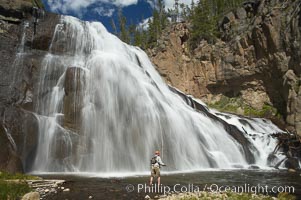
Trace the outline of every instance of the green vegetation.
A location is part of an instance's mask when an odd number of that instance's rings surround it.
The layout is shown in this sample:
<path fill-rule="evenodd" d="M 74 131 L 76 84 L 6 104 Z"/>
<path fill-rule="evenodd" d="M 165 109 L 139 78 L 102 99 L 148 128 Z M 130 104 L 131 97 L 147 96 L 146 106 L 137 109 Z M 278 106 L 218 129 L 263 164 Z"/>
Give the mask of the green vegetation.
<path fill-rule="evenodd" d="M 1 180 L 0 181 L 0 199 L 12 199 L 10 200 L 16 199 L 23 196 L 25 194 L 31 191 L 30 187 L 28 185 L 25 181 L 16 182 L 12 182 Z"/>
<path fill-rule="evenodd" d="M 39 180 L 40 178 L 36 176 L 29 175 L 18 173 L 13 174 L 6 172 L 0 172 L 0 180 Z"/>
<path fill-rule="evenodd" d="M 262 109 L 259 110 L 252 107 L 244 102 L 244 101 L 241 97 L 231 98 L 224 96 L 223 95 L 219 101 L 212 104 L 209 104 L 209 107 L 214 108 L 222 112 L 226 112 L 238 114 L 241 114 L 252 117 L 257 117 L 270 118 L 274 117 L 281 118 L 281 116 L 277 110 L 277 109 L 267 104 L 263 105 Z"/>
<path fill-rule="evenodd" d="M 296 197 L 288 193 L 279 193 L 277 197 L 278 197 L 279 200 L 296 200 Z"/>
<path fill-rule="evenodd" d="M 154 47 L 157 43 L 157 41 L 161 35 L 167 24 L 167 15 L 165 11 L 165 7 L 163 1 L 164 0 L 158 0 L 158 2 L 156 6 L 158 8 L 153 10 L 153 19 L 149 21 L 149 27 L 147 31 L 148 38 L 147 39 L 147 47 L 151 47 L 150 48 Z"/>
<path fill-rule="evenodd" d="M 248 116 L 259 117 L 268 117 L 277 116 L 275 117 L 279 118 L 281 117 L 279 113 L 278 114 L 277 109 L 267 104 L 265 104 L 261 110 L 257 110 L 249 106 L 245 106 L 244 109 L 244 114 Z"/>
<path fill-rule="evenodd" d="M 248 199 L 257 200 L 272 200 L 273 198 L 269 196 L 260 195 L 259 193 L 259 195 L 255 195 L 250 193 L 229 193 L 231 192 L 227 193 L 228 199 L 235 200 L 250 200 Z"/>
<path fill-rule="evenodd" d="M 217 37 L 217 24 L 216 17 L 212 11 L 211 10 L 212 4 L 211 0 L 202 0 L 204 1 L 199 1 L 197 6 L 194 11 L 193 15 L 191 17 L 192 29 L 191 27 L 190 33 L 191 35 L 189 41 L 189 45 L 191 49 L 192 49 L 196 48 L 201 40 L 204 39 L 208 41 L 209 43 L 213 43 Z"/>
<path fill-rule="evenodd" d="M 209 104 L 209 107 L 214 108 L 220 111 L 225 112 L 236 113 L 238 108 L 241 107 L 241 106 L 243 103 L 242 99 L 238 98 L 229 98 L 225 96 L 222 96 L 220 100 L 221 101 L 216 102 L 212 104 Z"/>
<path fill-rule="evenodd" d="M 112 18 L 111 25 L 114 31 L 114 34 L 118 36 L 121 40 L 125 42 L 133 45 L 138 46 L 144 49 L 151 48 L 155 47 L 157 45 L 157 41 L 161 35 L 163 30 L 165 29 L 168 23 L 167 14 L 165 10 L 165 6 L 163 0 L 154 0 L 155 7 L 153 11 L 152 18 L 148 20 L 148 27 L 146 30 L 145 28 L 136 26 L 133 22 L 129 22 L 123 14 L 120 9 L 118 15 L 118 20 L 117 24 Z M 118 24 L 118 26 L 115 25 Z"/>
<path fill-rule="evenodd" d="M 214 43 L 219 36 L 218 27 L 218 22 L 221 17 L 228 12 L 233 9 L 237 8 L 244 0 L 203 0 L 198 2 L 197 6 L 194 9 L 191 16 L 191 21 L 192 27 L 190 31 L 191 35 L 189 42 L 190 50 L 196 48 L 201 40 L 206 40 L 210 43 Z"/>
<path fill-rule="evenodd" d="M 39 177 L 28 175 L 18 173 L 14 174 L 9 173 L 5 172 L 0 172 L 0 199 L 9 199 L 14 200 L 12 199 L 17 199 L 27 193 L 31 191 L 31 189 L 28 185 L 25 180 L 35 180 L 40 179 Z"/>
<path fill-rule="evenodd" d="M 212 0 L 192 1 L 191 5 L 189 6 L 179 2 L 179 0 L 175 0 L 173 8 L 166 10 L 163 0 L 153 0 L 154 7 L 152 17 L 148 20 L 147 25 L 148 28 L 136 26 L 133 22 L 129 22 L 120 10 L 116 24 L 113 18 L 111 24 L 115 34 L 123 41 L 127 43 L 141 47 L 142 49 L 153 48 L 158 45 L 158 40 L 161 36 L 165 28 L 171 23 L 176 23 L 180 21 L 187 21 L 191 23 L 190 30 L 189 46 L 191 50 L 197 47 L 200 41 L 204 39 L 211 43 L 212 43 L 219 37 L 218 22 L 224 14 L 238 7 L 245 0 Z"/>

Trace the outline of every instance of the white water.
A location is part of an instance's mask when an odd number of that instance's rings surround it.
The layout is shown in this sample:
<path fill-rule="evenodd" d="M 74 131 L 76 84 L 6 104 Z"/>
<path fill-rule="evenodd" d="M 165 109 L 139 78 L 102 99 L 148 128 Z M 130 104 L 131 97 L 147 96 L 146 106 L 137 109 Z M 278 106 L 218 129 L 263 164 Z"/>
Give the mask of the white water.
<path fill-rule="evenodd" d="M 192 109 L 177 95 L 170 91 L 153 66 L 144 52 L 138 48 L 127 45 L 114 36 L 107 32 L 102 24 L 94 22 L 82 22 L 75 18 L 63 16 L 61 24 L 57 25 L 49 53 L 43 61 L 38 92 L 39 100 L 36 104 L 40 127 L 40 135 L 38 148 L 33 171 L 38 172 L 70 172 L 112 174 L 138 174 L 148 170 L 151 156 L 155 150 L 161 150 L 163 159 L 168 166 L 165 171 L 190 171 L 214 168 L 223 169 L 228 169 L 237 164 L 244 166 L 248 165 L 241 145 L 224 130 L 223 125 Z M 262 167 L 267 167 L 265 159 L 275 146 L 275 140 L 264 138 L 260 141 L 247 137 L 250 141 L 260 152 L 255 154 L 256 163 Z M 79 89 L 66 95 L 65 81 L 68 67 L 78 67 L 74 74 L 74 80 L 69 81 Z M 253 121 L 257 133 L 261 132 L 272 133 L 279 130 L 268 122 L 266 123 Z M 56 49 L 61 43 L 65 47 L 63 54 Z M 242 124 L 234 121 L 234 125 L 241 129 Z M 74 124 L 66 123 L 68 117 Z M 269 142 L 268 148 L 262 147 Z M 249 127 L 244 128 L 249 131 Z"/>
<path fill-rule="evenodd" d="M 277 140 L 271 137 L 269 133 L 276 133 L 283 132 L 269 120 L 265 119 L 257 118 L 239 118 L 238 116 L 226 113 L 221 113 L 215 110 L 211 110 L 214 114 L 228 123 L 234 125 L 239 128 L 241 132 L 246 133 L 244 134 L 247 139 L 252 142 L 258 152 L 255 154 L 256 158 L 256 162 L 255 164 L 262 167 L 266 167 L 267 161 L 269 155 L 275 148 L 277 144 Z M 278 154 L 278 159 L 280 162 L 281 158 Z"/>

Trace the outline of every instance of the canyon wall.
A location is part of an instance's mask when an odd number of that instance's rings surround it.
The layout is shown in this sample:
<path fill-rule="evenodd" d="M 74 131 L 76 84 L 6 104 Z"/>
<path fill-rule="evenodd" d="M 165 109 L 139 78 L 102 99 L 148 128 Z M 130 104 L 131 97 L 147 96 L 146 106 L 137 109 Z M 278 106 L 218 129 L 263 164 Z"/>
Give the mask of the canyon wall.
<path fill-rule="evenodd" d="M 282 122 L 286 123 L 285 127 L 292 131 L 296 130 L 299 135 L 301 135 L 301 51 L 301 1 L 260 0 L 262 1 L 247 1 L 240 7 L 226 14 L 219 22 L 219 30 L 222 36 L 213 45 L 202 40 L 192 52 L 188 45 L 190 24 L 185 22 L 169 26 L 158 42 L 158 47 L 147 51 L 165 81 L 175 87 L 202 100 L 212 106 L 223 110 L 245 115 L 273 118 L 278 124 Z"/>

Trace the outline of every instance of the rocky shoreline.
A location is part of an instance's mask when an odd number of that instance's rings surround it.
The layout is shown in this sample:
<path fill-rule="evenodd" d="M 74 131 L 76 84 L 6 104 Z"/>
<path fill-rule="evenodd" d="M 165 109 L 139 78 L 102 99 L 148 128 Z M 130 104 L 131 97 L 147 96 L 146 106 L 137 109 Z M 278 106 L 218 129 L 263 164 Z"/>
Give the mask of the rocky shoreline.
<path fill-rule="evenodd" d="M 35 191 L 31 193 L 38 193 L 39 195 L 39 199 L 45 199 L 48 195 L 55 194 L 59 192 L 68 192 L 71 190 L 68 188 L 66 188 L 62 186 L 65 182 L 64 180 L 50 180 L 44 179 L 46 180 L 28 180 L 26 181 L 30 187 Z"/>
<path fill-rule="evenodd" d="M 261 194 L 241 193 L 232 193 L 230 192 L 226 193 L 210 192 L 197 192 L 193 193 L 185 193 L 173 194 L 166 196 L 160 197 L 159 200 L 208 200 L 206 199 L 214 200 L 218 200 L 235 199 L 240 200 L 238 199 L 244 200 L 242 199 L 259 200 L 294 200 L 297 198 L 292 195 L 286 194 L 279 194 L 278 197 L 274 197 L 266 195 Z M 151 198 L 146 198 L 149 199 Z"/>
<path fill-rule="evenodd" d="M 63 186 L 65 182 L 64 180 L 58 180 L 50 179 L 52 180 L 45 179 L 31 180 L 27 180 L 14 179 L 10 180 L 4 180 L 7 182 L 17 184 L 22 184 L 26 183 L 31 189 L 32 191 L 23 195 L 22 200 L 35 200 L 46 199 L 50 196 L 56 194 L 60 192 L 70 192 L 70 189 L 68 188 L 63 187 Z"/>

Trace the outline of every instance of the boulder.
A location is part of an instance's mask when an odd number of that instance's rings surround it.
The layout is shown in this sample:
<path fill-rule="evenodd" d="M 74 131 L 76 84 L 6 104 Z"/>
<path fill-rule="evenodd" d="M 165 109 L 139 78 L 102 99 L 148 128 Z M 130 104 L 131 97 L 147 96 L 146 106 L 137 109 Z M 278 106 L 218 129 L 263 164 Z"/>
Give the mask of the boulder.
<path fill-rule="evenodd" d="M 12 173 L 19 172 L 23 172 L 23 170 L 22 163 L 20 158 L 17 154 L 14 144 L 9 139 L 5 129 L 4 129 L 3 125 L 0 124 L 0 168 L 0 172 L 1 170 L 6 171 Z"/>
<path fill-rule="evenodd" d="M 256 169 L 260 169 L 260 167 L 256 165 L 251 165 L 247 168 L 250 169 L 255 170 Z"/>
<path fill-rule="evenodd" d="M 66 71 L 64 86 L 65 93 L 64 100 L 64 127 L 76 132 L 78 132 L 80 128 L 81 116 L 81 112 L 84 105 L 83 104 L 83 99 L 84 95 L 83 92 L 85 85 L 85 72 L 83 69 L 76 67 L 69 67 Z"/>
<path fill-rule="evenodd" d="M 30 170 L 34 160 L 33 161 L 37 149 L 39 129 L 38 120 L 35 115 L 30 112 L 17 108 L 12 107 L 6 110 L 5 121 L 5 126 L 7 130 L 11 137 L 10 146 L 12 142 L 16 145 L 13 147 L 14 152 L 21 161 L 21 167 L 25 172 Z"/>
<path fill-rule="evenodd" d="M 236 11 L 236 17 L 241 20 L 243 20 L 247 18 L 247 14 L 246 10 L 242 7 L 239 7 Z"/>
<path fill-rule="evenodd" d="M 40 194 L 37 192 L 31 192 L 26 194 L 22 197 L 22 199 L 20 200 L 40 200 Z"/>
<path fill-rule="evenodd" d="M 299 162 L 298 158 L 294 158 L 293 157 L 286 159 L 284 163 L 284 164 L 286 168 L 295 170 L 300 169 Z"/>

